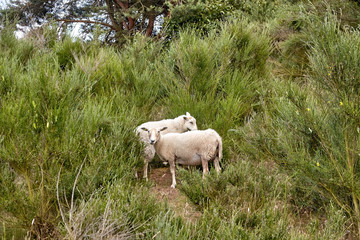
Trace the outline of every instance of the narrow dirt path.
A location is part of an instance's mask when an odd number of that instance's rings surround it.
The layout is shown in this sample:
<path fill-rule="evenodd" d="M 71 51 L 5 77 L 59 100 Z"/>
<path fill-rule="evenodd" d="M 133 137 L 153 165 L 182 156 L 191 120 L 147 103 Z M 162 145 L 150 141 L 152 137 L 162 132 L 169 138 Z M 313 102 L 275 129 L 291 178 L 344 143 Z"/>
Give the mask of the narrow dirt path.
<path fill-rule="evenodd" d="M 169 168 L 156 168 L 151 170 L 149 179 L 155 184 L 150 190 L 158 201 L 165 202 L 167 201 L 170 207 L 175 213 L 177 216 L 181 216 L 184 220 L 192 222 L 196 222 L 200 218 L 201 214 L 186 196 L 177 188 L 174 189 L 170 187 L 171 183 L 171 176 Z"/>

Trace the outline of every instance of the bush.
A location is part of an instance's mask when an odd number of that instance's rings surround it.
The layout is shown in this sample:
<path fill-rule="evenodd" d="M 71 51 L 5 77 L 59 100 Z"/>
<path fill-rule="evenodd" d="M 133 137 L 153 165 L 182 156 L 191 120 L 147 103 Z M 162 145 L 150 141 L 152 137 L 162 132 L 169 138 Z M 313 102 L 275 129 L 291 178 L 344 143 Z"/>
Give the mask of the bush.
<path fill-rule="evenodd" d="M 191 0 L 186 3 L 180 4 L 175 6 L 171 11 L 171 18 L 166 22 L 164 26 L 166 33 L 170 35 L 177 34 L 182 30 L 189 28 L 195 29 L 205 34 L 206 34 L 213 29 L 218 27 L 218 21 L 224 19 L 234 8 L 235 4 L 231 1 L 208 0 L 204 1 L 195 1 Z"/>
<path fill-rule="evenodd" d="M 246 26 L 245 22 L 239 21 L 233 21 L 223 27 L 220 32 L 214 31 L 210 33 L 208 37 L 202 37 L 192 30 L 183 32 L 175 42 L 169 46 L 169 54 L 163 58 L 166 65 L 165 71 L 161 72 L 160 79 L 163 79 L 168 92 L 168 97 L 161 103 L 171 116 L 182 114 L 191 108 L 191 114 L 197 118 L 199 129 L 214 128 L 225 141 L 224 145 L 228 145 L 228 130 L 238 125 L 242 125 L 245 118 L 252 114 L 259 102 L 259 96 L 269 77 L 269 70 L 267 60 L 271 50 L 269 44 L 269 40 L 264 32 L 252 26 Z"/>
<path fill-rule="evenodd" d="M 246 17 L 221 23 L 204 34 L 192 29 L 185 29 L 165 41 L 155 41 L 136 35 L 120 49 L 101 45 L 98 41 L 83 43 L 66 38 L 58 40 L 52 29 L 44 29 L 42 41 L 29 36 L 25 41 L 16 39 L 5 29 L 0 34 L 1 61 L 0 70 L 0 200 L 1 235 L 5 238 L 114 238 L 118 237 L 148 239 L 220 239 L 331 239 L 344 237 L 349 227 L 358 225 L 358 150 L 359 123 L 358 92 L 359 38 L 358 30 L 347 28 L 332 13 L 323 13 L 303 11 L 292 18 L 284 13 L 296 1 L 280 6 L 277 1 L 265 1 Z M 178 215 L 171 204 L 157 203 L 149 191 L 151 184 L 134 179 L 134 170 L 142 165 L 141 147 L 134 133 L 134 128 L 142 122 L 178 116 L 188 111 L 196 117 L 199 129 L 214 128 L 222 136 L 224 144 L 224 159 L 221 163 L 223 171 L 217 176 L 213 170 L 203 181 L 199 171 L 180 171 L 181 189 L 197 207 L 202 216 L 191 222 Z M 280 24 L 283 28 L 293 27 L 291 33 L 283 39 L 277 38 L 271 24 Z M 280 51 L 272 54 L 274 41 L 280 41 Z M 229 1 L 235 7 L 257 3 Z M 287 75 L 277 72 L 281 67 L 295 71 Z M 276 21 L 276 13 L 283 13 L 284 25 Z"/>
<path fill-rule="evenodd" d="M 92 83 L 76 69 L 62 68 L 61 64 L 55 54 L 47 49 L 39 49 L 27 62 L 23 72 L 17 70 L 19 66 L 15 63 L 19 56 L 7 54 L 10 64 L 1 68 L 0 76 L 2 76 L 1 89 L 7 92 L 6 97 L 1 99 L 2 109 L 0 115 L 1 131 L 1 146 L 0 150 L 1 174 L 0 180 L 1 186 L 1 211 L 7 213 L 2 216 L 8 228 L 21 226 L 26 229 L 35 229 L 44 227 L 55 234 L 58 217 L 58 209 L 56 203 L 56 177 L 61 167 L 62 175 L 61 190 L 68 198 L 71 194 L 72 184 L 76 175 L 76 171 L 83 162 L 84 165 L 78 188 L 84 196 L 88 196 L 98 188 L 119 175 L 131 180 L 133 174 L 129 170 L 140 164 L 139 149 L 133 129 L 140 114 L 124 104 L 125 96 L 119 92 L 113 98 L 92 96 Z M 33 232 L 38 237 L 43 237 L 49 232 L 45 231 Z M 66 49 L 61 44 L 70 44 L 67 42 L 59 43 L 56 49 Z M 6 73 L 16 73 L 16 81 L 11 76 Z M 15 40 L 15 44 L 22 44 L 21 40 Z M 32 222 L 37 226 L 30 228 Z"/>
<path fill-rule="evenodd" d="M 281 167 L 292 174 L 301 184 L 294 201 L 306 203 L 306 207 L 317 209 L 324 205 L 330 199 L 346 212 L 358 227 L 359 211 L 358 207 L 359 197 L 357 193 L 359 173 L 358 164 L 358 118 L 358 83 L 359 75 L 357 71 L 359 47 L 359 34 L 357 30 L 342 30 L 335 14 L 328 13 L 324 22 L 319 18 L 311 16 L 307 19 L 309 28 L 304 33 L 308 35 L 307 48 L 307 54 L 309 58 L 309 71 L 306 79 L 307 84 L 280 80 L 274 83 L 272 96 L 270 101 L 266 102 L 264 114 L 258 115 L 251 128 L 254 132 L 250 136 L 250 142 L 255 145 L 250 148 L 256 150 L 262 149 L 262 154 L 255 153 L 263 157 L 270 157 Z M 308 196 L 307 200 L 299 201 L 299 196 L 304 195 Z"/>

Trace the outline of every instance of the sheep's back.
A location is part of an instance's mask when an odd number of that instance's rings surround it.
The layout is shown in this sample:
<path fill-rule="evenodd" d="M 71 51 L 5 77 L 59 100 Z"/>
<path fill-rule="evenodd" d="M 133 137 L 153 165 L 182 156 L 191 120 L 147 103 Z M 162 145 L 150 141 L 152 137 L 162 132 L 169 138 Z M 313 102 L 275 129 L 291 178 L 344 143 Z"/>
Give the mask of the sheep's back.
<path fill-rule="evenodd" d="M 206 129 L 208 130 L 187 131 L 189 132 L 181 133 L 169 133 L 165 135 L 162 136 L 163 140 L 166 144 L 171 146 L 176 149 L 192 150 L 201 151 L 201 149 L 208 148 L 208 145 L 215 145 L 216 142 L 218 138 L 217 139 L 217 134 L 214 130 L 210 129 Z"/>

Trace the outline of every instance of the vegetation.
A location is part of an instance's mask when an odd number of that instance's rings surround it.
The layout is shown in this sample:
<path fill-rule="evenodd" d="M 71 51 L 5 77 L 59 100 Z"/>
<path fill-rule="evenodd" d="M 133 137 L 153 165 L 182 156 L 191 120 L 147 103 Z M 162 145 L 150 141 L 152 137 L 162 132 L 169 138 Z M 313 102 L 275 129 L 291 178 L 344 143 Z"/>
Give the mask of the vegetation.
<path fill-rule="evenodd" d="M 104 45 L 100 38 L 87 42 L 58 34 L 54 25 L 49 25 L 20 39 L 14 37 L 15 22 L 5 21 L 0 33 L 0 186 L 0 234 L 2 239 L 261 239 L 354 239 L 360 237 L 360 85 L 360 32 L 359 3 L 355 1 L 240 1 L 196 1 L 170 8 L 175 12 L 164 24 L 164 38 L 152 39 L 136 33 L 121 47 Z M 141 147 L 134 133 L 134 128 L 144 121 L 175 117 L 187 111 L 196 117 L 199 129 L 213 128 L 222 136 L 224 145 L 224 158 L 221 164 L 223 171 L 218 176 L 213 170 L 203 181 L 200 169 L 191 170 L 179 168 L 177 174 L 180 190 L 201 214 L 192 221 L 181 216 L 166 202 L 157 201 L 152 188 L 154 183 L 135 178 L 134 171 L 142 167 Z M 155 161 L 152 165 L 152 172 L 158 167 Z M 187 9 L 192 9 L 189 15 L 185 15 Z"/>
<path fill-rule="evenodd" d="M 91 0 L 84 1 L 80 3 L 77 1 L 51 0 L 50 1 L 34 0 L 26 1 L 10 0 L 6 9 L 0 11 L 0 17 L 18 21 L 19 24 L 32 27 L 41 24 L 48 23 L 52 21 L 56 21 L 61 23 L 63 29 L 73 28 L 75 27 L 73 23 L 77 23 L 81 24 L 81 31 L 85 33 L 92 33 L 95 31 L 95 26 L 101 27 L 104 32 L 104 41 L 109 42 L 113 42 L 118 41 L 125 36 L 140 32 L 148 36 L 153 34 L 156 18 L 165 17 L 169 15 L 169 7 L 176 3 L 169 3 L 164 0 L 155 1 L 151 0 L 133 1 L 107 0 L 103 1 Z M 91 36 L 88 34 L 85 36 Z M 158 31 L 157 29 L 154 34 Z"/>

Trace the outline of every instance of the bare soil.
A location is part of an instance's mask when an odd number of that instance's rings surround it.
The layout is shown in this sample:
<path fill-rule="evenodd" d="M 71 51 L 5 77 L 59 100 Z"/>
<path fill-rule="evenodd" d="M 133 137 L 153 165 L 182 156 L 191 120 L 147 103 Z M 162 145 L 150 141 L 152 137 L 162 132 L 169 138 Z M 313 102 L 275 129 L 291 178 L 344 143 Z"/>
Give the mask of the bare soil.
<path fill-rule="evenodd" d="M 197 210 L 194 204 L 177 188 L 174 189 L 170 187 L 171 183 L 171 176 L 169 168 L 153 168 L 149 175 L 149 179 L 155 184 L 150 190 L 154 195 L 156 199 L 160 202 L 167 202 L 170 208 L 174 211 L 176 215 L 182 217 L 186 221 L 192 222 L 196 222 L 201 216 L 201 211 Z M 177 179 L 177 185 L 181 184 Z"/>

